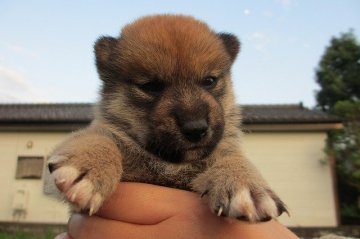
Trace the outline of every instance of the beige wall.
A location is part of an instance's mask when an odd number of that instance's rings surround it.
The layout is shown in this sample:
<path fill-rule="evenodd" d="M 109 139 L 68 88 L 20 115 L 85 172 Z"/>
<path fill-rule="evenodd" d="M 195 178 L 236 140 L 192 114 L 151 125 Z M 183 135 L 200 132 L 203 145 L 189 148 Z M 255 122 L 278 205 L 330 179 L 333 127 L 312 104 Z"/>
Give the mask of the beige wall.
<path fill-rule="evenodd" d="M 321 164 L 320 160 L 324 158 L 323 150 L 326 137 L 326 133 L 263 133 L 255 132 L 244 136 L 244 149 L 249 158 L 255 163 L 274 189 L 287 204 L 292 217 L 282 216 L 279 221 L 292 226 L 336 226 L 336 219 L 333 192 L 330 170 L 329 166 Z M 15 191 L 19 189 L 27 190 L 29 194 L 26 217 L 20 220 L 26 222 L 59 223 L 67 221 L 67 209 L 65 205 L 48 196 L 43 193 L 43 180 L 16 180 L 15 176 L 17 160 L 17 156 L 21 155 L 28 156 L 46 156 L 54 145 L 63 139 L 68 133 L 15 133 L 0 133 L 0 185 L 2 189 L 0 196 L 0 221 L 14 221 L 12 205 Z M 33 148 L 26 148 L 28 140 L 33 142 Z"/>
<path fill-rule="evenodd" d="M 67 221 L 67 207 L 63 204 L 43 193 L 43 181 L 38 179 L 15 179 L 17 160 L 17 156 L 46 156 L 54 145 L 62 140 L 67 134 L 65 133 L 0 133 L 0 185 L 2 189 L 0 196 L 0 221 L 9 221 L 18 220 L 24 222 L 55 223 L 63 223 Z M 13 200 L 15 196 L 15 192 L 20 189 L 28 193 L 27 199 L 24 200 L 27 207 L 27 214 L 23 217 L 17 218 L 13 216 Z M 33 142 L 33 148 L 27 148 L 26 146 L 29 141 Z"/>
<path fill-rule="evenodd" d="M 291 217 L 284 215 L 280 217 L 280 221 L 289 226 L 336 226 L 336 214 L 331 172 L 329 165 L 319 162 L 325 158 L 323 150 L 325 146 L 326 134 L 322 132 L 284 133 L 277 132 L 273 133 L 268 132 L 264 133 L 255 132 L 245 135 L 243 142 L 244 150 L 248 157 L 259 169 L 265 178 L 288 206 L 290 210 Z"/>

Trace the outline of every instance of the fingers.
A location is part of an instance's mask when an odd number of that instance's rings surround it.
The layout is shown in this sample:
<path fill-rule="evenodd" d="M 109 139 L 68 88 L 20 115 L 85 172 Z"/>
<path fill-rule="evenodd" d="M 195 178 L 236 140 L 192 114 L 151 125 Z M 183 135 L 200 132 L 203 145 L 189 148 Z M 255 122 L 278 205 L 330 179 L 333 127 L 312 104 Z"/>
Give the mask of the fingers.
<path fill-rule="evenodd" d="M 110 239 L 115 238 L 148 239 L 160 239 L 169 238 L 169 234 L 174 239 L 198 238 L 199 239 L 212 238 L 225 239 L 229 238 L 266 239 L 299 239 L 295 235 L 280 224 L 273 220 L 265 223 L 251 224 L 234 220 L 230 221 L 220 219 L 219 217 L 213 216 L 214 221 L 205 219 L 198 221 L 171 219 L 157 225 L 143 225 L 131 224 L 102 218 L 95 216 L 90 217 L 82 214 L 75 214 L 70 218 L 68 230 L 71 237 L 64 237 L 67 239 L 89 239 L 106 238 Z"/>
<path fill-rule="evenodd" d="M 143 225 L 153 225 L 159 223 L 184 211 L 193 208 L 206 207 L 197 194 L 181 190 L 147 184 L 135 183 L 120 183 L 115 192 L 104 204 L 97 214 L 101 217 L 114 220 Z"/>
<path fill-rule="evenodd" d="M 110 238 L 155 239 L 168 238 L 170 234 L 174 238 L 246 238 L 250 239 L 255 238 L 273 239 L 277 238 L 296 239 L 297 237 L 280 224 L 273 220 L 265 223 L 251 224 L 234 220 L 221 218 L 211 213 L 207 205 L 204 204 L 198 195 L 184 191 L 152 185 L 136 183 L 120 183 L 115 193 L 104 205 L 96 216 L 91 216 L 76 214 L 72 215 L 69 222 L 69 235 L 65 235 L 64 239 L 75 239 Z"/>
<path fill-rule="evenodd" d="M 86 215 L 79 214 L 75 214 L 71 216 L 69 221 L 68 232 L 72 238 L 81 239 L 91 239 L 106 238 L 110 239 L 115 238 L 133 238 L 131 239 L 142 238 L 153 239 L 157 238 L 158 233 L 156 232 L 157 228 L 153 226 L 142 225 L 132 224 L 106 219 L 95 216 L 90 217 Z M 63 239 L 72 239 L 66 237 Z"/>

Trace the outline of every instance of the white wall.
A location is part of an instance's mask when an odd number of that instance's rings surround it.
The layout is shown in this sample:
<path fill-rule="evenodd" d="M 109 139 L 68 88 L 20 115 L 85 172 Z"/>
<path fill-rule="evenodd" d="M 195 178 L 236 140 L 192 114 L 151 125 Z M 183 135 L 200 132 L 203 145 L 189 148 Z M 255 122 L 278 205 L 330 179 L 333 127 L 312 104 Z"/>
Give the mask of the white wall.
<path fill-rule="evenodd" d="M 64 204 L 48 196 L 43 193 L 43 181 L 38 179 L 15 179 L 17 162 L 17 158 L 19 155 L 26 156 L 42 156 L 46 157 L 54 145 L 62 140 L 67 134 L 65 133 L 0 133 L 0 185 L 2 189 L 0 195 L 0 221 L 8 221 L 19 220 L 23 222 L 56 223 L 63 223 L 67 222 L 68 216 L 68 209 Z M 27 209 L 27 213 L 25 217 L 20 219 L 13 218 L 13 201 L 16 189 L 22 189 L 28 192 Z M 33 141 L 33 146 L 31 149 L 26 147 L 28 141 Z"/>
<path fill-rule="evenodd" d="M 336 213 L 330 166 L 319 162 L 326 157 L 323 151 L 325 146 L 326 134 L 322 132 L 277 133 L 262 133 L 256 132 L 244 135 L 243 144 L 245 153 L 251 161 L 255 164 L 272 187 L 289 207 L 291 216 L 284 215 L 280 217 L 280 221 L 289 226 L 336 226 Z"/>
<path fill-rule="evenodd" d="M 335 203 L 329 166 L 319 163 L 325 156 L 323 152 L 326 137 L 326 133 L 262 133 L 257 132 L 244 135 L 243 146 L 246 155 L 259 169 L 275 191 L 279 194 L 290 210 L 291 217 L 283 216 L 279 220 L 288 226 L 336 226 Z M 15 175 L 18 156 L 46 156 L 50 151 L 52 147 L 66 137 L 67 133 L 0 133 L 0 185 L 2 189 L 0 196 L 0 221 L 10 221 L 14 220 L 13 216 L 12 203 L 16 189 L 24 189 L 29 191 L 28 209 L 27 216 L 20 221 L 29 222 L 52 223 L 66 223 L 68 216 L 67 207 L 63 204 L 43 193 L 43 181 L 34 179 L 16 180 Z M 28 141 L 33 141 L 33 148 L 25 147 Z"/>

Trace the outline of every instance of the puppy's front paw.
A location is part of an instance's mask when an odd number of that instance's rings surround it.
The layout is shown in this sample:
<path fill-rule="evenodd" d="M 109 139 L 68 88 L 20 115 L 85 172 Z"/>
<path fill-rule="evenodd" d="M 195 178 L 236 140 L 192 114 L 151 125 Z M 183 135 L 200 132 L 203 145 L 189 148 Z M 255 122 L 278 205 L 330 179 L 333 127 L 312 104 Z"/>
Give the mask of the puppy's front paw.
<path fill-rule="evenodd" d="M 59 155 L 53 155 L 48 162 L 48 167 L 53 177 L 55 184 L 61 193 L 64 199 L 68 201 L 73 205 L 75 210 L 83 210 L 88 211 L 90 215 L 94 213 L 99 209 L 103 202 L 114 190 L 119 178 L 114 178 L 118 174 L 114 173 L 113 176 L 106 174 L 105 164 L 102 168 L 97 164 L 92 164 L 91 161 L 86 161 L 72 157 L 71 158 Z"/>
<path fill-rule="evenodd" d="M 225 215 L 235 218 L 240 219 L 247 220 L 251 222 L 266 221 L 270 220 L 279 216 L 284 212 L 287 212 L 286 206 L 284 204 L 273 192 L 268 189 L 260 188 L 256 188 L 247 187 L 236 191 L 229 201 L 227 207 L 221 206 L 219 207 L 218 212 L 225 209 Z M 221 201 L 223 199 L 216 199 Z"/>
<path fill-rule="evenodd" d="M 252 222 L 268 221 L 279 216 L 284 212 L 288 213 L 285 205 L 274 192 L 269 189 L 264 185 L 258 183 L 240 182 L 232 181 L 228 178 L 223 181 L 221 179 L 207 180 L 207 184 L 199 178 L 192 184 L 198 186 L 203 187 L 202 194 L 208 201 L 211 210 L 219 216 L 224 216 Z M 199 187 L 195 190 L 199 191 Z M 200 179 L 203 182 L 199 182 Z"/>

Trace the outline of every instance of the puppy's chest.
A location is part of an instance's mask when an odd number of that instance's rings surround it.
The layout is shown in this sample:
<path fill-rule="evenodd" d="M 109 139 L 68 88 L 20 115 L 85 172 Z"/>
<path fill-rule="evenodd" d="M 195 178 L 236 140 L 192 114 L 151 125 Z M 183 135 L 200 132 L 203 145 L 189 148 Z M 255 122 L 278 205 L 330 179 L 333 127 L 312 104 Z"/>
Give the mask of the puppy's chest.
<path fill-rule="evenodd" d="M 191 164 L 174 164 L 156 159 L 142 156 L 138 156 L 132 155 L 127 154 L 122 162 L 123 170 L 121 181 L 130 182 L 138 182 L 154 184 L 169 187 L 187 190 L 191 190 L 190 186 L 190 182 L 199 174 L 205 170 L 207 166 L 205 162 L 199 162 Z"/>

